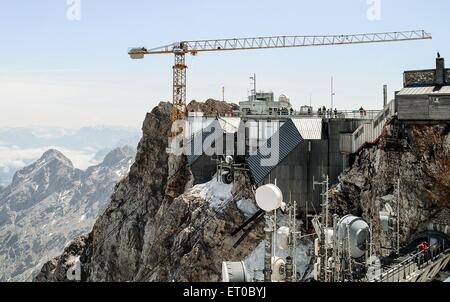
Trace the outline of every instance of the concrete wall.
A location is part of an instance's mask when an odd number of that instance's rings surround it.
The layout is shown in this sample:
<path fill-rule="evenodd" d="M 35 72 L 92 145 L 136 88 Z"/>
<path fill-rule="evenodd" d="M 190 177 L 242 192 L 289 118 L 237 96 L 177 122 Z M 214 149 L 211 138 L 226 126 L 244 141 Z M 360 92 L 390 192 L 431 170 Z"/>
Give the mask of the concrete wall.
<path fill-rule="evenodd" d="M 191 163 L 191 170 L 193 174 L 194 178 L 194 185 L 199 184 L 205 183 L 211 180 L 215 174 L 217 169 L 217 165 L 215 160 L 210 156 L 204 155 L 200 156 L 192 165 Z"/>
<path fill-rule="evenodd" d="M 296 200 L 300 209 L 306 210 L 306 203 L 308 203 L 308 212 L 314 213 L 314 209 L 319 210 L 321 202 L 321 190 L 320 186 L 313 187 L 313 181 L 322 181 L 328 173 L 330 180 L 330 186 L 338 183 L 338 177 L 348 165 L 348 159 L 341 154 L 340 147 L 340 133 L 352 133 L 364 120 L 338 119 L 325 120 L 325 129 L 326 137 L 321 140 L 316 140 L 304 141 L 297 146 L 278 166 L 274 168 L 268 177 L 264 180 L 264 184 L 273 183 L 277 180 L 277 185 L 282 190 L 285 200 L 289 201 L 291 193 L 292 200 Z"/>
<path fill-rule="evenodd" d="M 446 97 L 439 97 L 438 103 L 433 102 L 436 100 L 430 100 L 429 111 L 429 118 L 432 120 L 450 120 L 450 96 Z"/>
<path fill-rule="evenodd" d="M 450 120 L 450 96 L 440 96 L 438 102 L 435 102 L 436 99 L 433 97 L 429 97 L 425 95 L 412 95 L 408 96 L 397 96 L 397 112 L 399 120 L 414 120 L 418 121 L 423 120 L 429 121 L 438 120 L 443 120 L 447 121 Z"/>
<path fill-rule="evenodd" d="M 348 133 L 352 133 L 361 125 L 365 122 L 364 120 L 342 119 L 330 119 L 327 124 L 327 130 L 329 142 L 329 164 L 330 162 L 328 173 L 331 183 L 334 184 L 338 182 L 338 176 L 342 173 L 344 168 L 346 168 L 348 162 L 347 158 L 342 155 L 340 143 L 341 134 Z"/>
<path fill-rule="evenodd" d="M 307 206 L 309 212 L 314 212 L 313 208 L 319 209 L 320 205 L 320 188 L 313 189 L 313 178 L 317 181 L 321 180 L 324 174 L 326 175 L 328 160 L 328 140 L 316 140 L 314 141 L 304 141 L 297 146 L 278 166 L 274 168 L 268 177 L 264 180 L 264 184 L 273 183 L 277 180 L 277 185 L 282 190 L 285 201 L 289 201 L 290 197 L 298 203 L 299 208 L 305 210 Z"/>

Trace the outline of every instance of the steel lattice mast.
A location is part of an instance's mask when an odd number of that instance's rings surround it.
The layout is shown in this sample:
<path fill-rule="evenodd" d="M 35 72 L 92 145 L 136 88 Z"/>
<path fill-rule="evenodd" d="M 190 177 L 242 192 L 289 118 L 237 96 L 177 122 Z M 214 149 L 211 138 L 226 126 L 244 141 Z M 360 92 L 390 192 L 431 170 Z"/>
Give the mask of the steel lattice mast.
<path fill-rule="evenodd" d="M 358 44 L 410 41 L 419 40 L 432 39 L 432 35 L 422 30 L 408 31 L 343 35 L 326 35 L 304 36 L 276 36 L 245 38 L 221 39 L 209 40 L 183 41 L 160 47 L 151 49 L 143 48 L 133 48 L 129 50 L 129 54 L 132 59 L 143 59 L 145 55 L 158 54 L 175 54 L 175 63 L 173 67 L 173 120 L 184 118 L 184 113 L 186 105 L 186 72 L 185 55 L 188 53 L 195 55 L 200 52 L 206 52 L 240 50 L 305 47 Z"/>

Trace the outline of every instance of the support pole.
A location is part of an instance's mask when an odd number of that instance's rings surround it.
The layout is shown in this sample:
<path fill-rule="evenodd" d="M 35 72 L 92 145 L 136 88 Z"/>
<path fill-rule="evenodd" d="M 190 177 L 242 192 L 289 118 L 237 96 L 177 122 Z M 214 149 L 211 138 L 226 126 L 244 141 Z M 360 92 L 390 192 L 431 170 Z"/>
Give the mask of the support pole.
<path fill-rule="evenodd" d="M 296 258 L 297 230 L 296 221 L 296 217 L 297 203 L 294 199 L 293 208 L 293 246 L 292 250 L 293 264 L 293 274 L 294 282 L 298 281 L 297 280 L 297 268 L 295 260 Z"/>
<path fill-rule="evenodd" d="M 293 216 L 293 208 L 291 196 L 291 192 L 290 191 L 290 196 L 288 213 L 289 227 L 290 232 L 289 233 L 288 246 L 289 254 L 286 259 L 286 282 L 292 282 L 293 268 L 292 261 L 294 253 L 293 252 L 293 248 L 294 232 L 293 228 L 295 216 Z"/>
<path fill-rule="evenodd" d="M 272 270 L 272 237 L 273 227 L 270 214 L 266 213 L 265 217 L 265 221 L 266 223 L 264 231 L 265 231 L 265 247 L 264 268 L 264 282 L 271 282 Z"/>
<path fill-rule="evenodd" d="M 397 233 L 396 244 L 396 252 L 398 256 L 400 254 L 399 250 L 400 252 L 400 179 L 399 177 L 397 184 L 397 218 L 396 220 L 397 224 L 396 229 Z"/>
<path fill-rule="evenodd" d="M 329 195 L 328 196 L 329 186 L 329 177 L 328 175 L 326 176 L 325 191 L 324 195 L 325 201 L 325 224 L 324 228 L 325 236 L 325 245 L 324 243 L 325 249 L 325 264 L 324 262 L 325 270 L 325 282 L 328 282 L 328 254 L 328 243 L 329 239 L 328 232 L 329 217 L 328 219 L 329 213 L 329 205 L 328 201 Z"/>
<path fill-rule="evenodd" d="M 330 118 L 332 118 L 333 114 L 334 98 L 335 95 L 334 90 L 334 79 L 332 75 L 331 80 L 331 103 L 330 114 Z"/>
<path fill-rule="evenodd" d="M 286 257 L 286 282 L 292 282 L 293 280 L 293 260 L 291 256 L 287 256 L 289 257 Z"/>
<path fill-rule="evenodd" d="M 352 272 L 352 261 L 351 252 L 350 235 L 350 227 L 347 223 L 346 227 L 347 235 L 347 245 L 348 263 L 348 267 L 349 279 L 348 281 L 352 282 L 353 277 Z"/>
<path fill-rule="evenodd" d="M 338 250 L 337 233 L 337 228 L 338 216 L 339 215 L 335 214 L 333 216 L 333 245 L 332 243 L 333 249 L 333 256 L 332 280 L 333 282 L 337 282 L 338 280 L 338 274 L 337 259 Z"/>

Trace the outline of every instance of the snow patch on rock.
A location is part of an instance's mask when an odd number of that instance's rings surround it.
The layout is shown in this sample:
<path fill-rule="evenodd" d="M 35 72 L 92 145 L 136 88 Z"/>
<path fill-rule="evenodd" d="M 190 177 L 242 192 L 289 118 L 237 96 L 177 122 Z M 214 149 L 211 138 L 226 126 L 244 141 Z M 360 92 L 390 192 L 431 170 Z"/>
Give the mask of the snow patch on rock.
<path fill-rule="evenodd" d="M 216 210 L 220 210 L 222 206 L 233 198 L 232 193 L 232 185 L 225 184 L 219 181 L 218 182 L 216 176 L 212 180 L 206 183 L 197 185 L 192 188 L 190 193 L 196 197 L 202 198 L 209 201 L 211 208 Z"/>
<path fill-rule="evenodd" d="M 247 217 L 250 217 L 254 215 L 259 209 L 256 205 L 253 200 L 249 199 L 242 199 L 237 202 L 237 206 L 240 211 Z"/>

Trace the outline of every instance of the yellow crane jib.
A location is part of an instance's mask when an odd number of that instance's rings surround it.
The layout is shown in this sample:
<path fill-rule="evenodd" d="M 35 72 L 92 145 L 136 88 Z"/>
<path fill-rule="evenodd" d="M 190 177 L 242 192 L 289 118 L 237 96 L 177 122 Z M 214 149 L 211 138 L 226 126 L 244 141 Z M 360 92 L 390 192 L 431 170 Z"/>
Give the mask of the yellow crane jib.
<path fill-rule="evenodd" d="M 186 112 L 186 68 L 185 55 L 188 53 L 195 55 L 200 52 L 210 52 L 240 50 L 305 47 L 336 45 L 361 44 L 408 41 L 432 39 L 432 35 L 423 30 L 416 30 L 414 31 L 406 31 L 358 34 L 332 35 L 287 36 L 276 36 L 206 40 L 186 41 L 178 42 L 152 49 L 148 49 L 144 47 L 138 48 L 131 48 L 128 53 L 132 59 L 143 59 L 145 55 L 160 54 L 173 54 L 175 57 L 175 62 L 173 66 L 173 103 L 172 120 L 184 119 Z"/>

